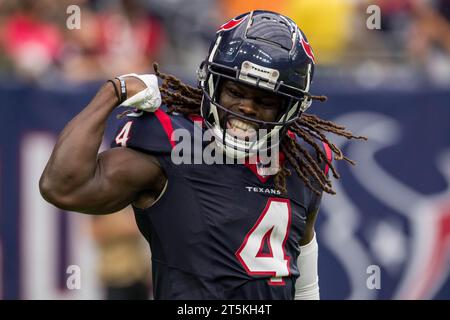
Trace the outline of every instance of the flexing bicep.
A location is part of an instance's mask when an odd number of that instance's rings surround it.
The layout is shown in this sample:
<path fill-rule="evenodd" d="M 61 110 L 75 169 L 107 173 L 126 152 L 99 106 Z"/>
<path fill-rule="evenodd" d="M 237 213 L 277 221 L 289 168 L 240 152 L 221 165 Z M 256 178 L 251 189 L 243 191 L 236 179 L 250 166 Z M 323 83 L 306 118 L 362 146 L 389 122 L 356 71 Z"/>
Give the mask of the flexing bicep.
<path fill-rule="evenodd" d="M 151 198 L 158 194 L 162 190 L 166 180 L 165 176 L 157 160 L 153 156 L 127 148 L 115 148 L 104 152 L 99 155 L 94 175 L 85 183 L 76 188 L 67 195 L 66 204 L 66 209 L 68 210 L 91 214 L 105 214 L 115 212 L 125 207 L 134 201 L 138 197 L 144 194 Z"/>

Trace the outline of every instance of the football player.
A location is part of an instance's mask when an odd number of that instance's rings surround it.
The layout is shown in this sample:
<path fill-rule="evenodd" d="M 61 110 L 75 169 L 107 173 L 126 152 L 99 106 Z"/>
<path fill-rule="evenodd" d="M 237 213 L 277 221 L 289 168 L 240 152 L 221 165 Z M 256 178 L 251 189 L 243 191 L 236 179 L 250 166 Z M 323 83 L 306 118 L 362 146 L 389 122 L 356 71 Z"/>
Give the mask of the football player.
<path fill-rule="evenodd" d="M 317 270 L 318 248 L 314 228 L 322 193 L 334 193 L 328 172 L 339 178 L 331 159 L 350 161 L 324 134 L 330 132 L 349 138 L 357 138 L 342 126 L 305 113 L 314 99 L 325 100 L 309 93 L 314 73 L 314 55 L 305 35 L 291 19 L 273 12 L 254 11 L 236 17 L 219 28 L 206 58 L 199 67 L 197 88 L 186 85 L 173 76 L 160 73 L 155 65 L 155 75 L 126 75 L 107 82 L 88 105 L 63 129 L 40 181 L 40 190 L 45 199 L 62 209 L 90 214 L 106 214 L 115 212 L 131 204 L 140 230 L 151 246 L 154 293 L 155 299 L 320 299 Z M 241 159 L 241 163 L 175 163 L 173 150 L 178 146 L 173 134 L 179 128 L 193 134 L 197 130 L 210 131 L 218 151 L 227 159 Z M 108 117 L 119 104 L 135 108 L 124 116 L 110 150 L 98 154 Z M 258 152 L 265 148 L 279 153 L 279 163 L 272 172 L 258 162 Z M 163 80 L 162 86 L 158 89 L 157 76 Z M 201 154 L 208 145 L 202 142 L 200 150 Z"/>

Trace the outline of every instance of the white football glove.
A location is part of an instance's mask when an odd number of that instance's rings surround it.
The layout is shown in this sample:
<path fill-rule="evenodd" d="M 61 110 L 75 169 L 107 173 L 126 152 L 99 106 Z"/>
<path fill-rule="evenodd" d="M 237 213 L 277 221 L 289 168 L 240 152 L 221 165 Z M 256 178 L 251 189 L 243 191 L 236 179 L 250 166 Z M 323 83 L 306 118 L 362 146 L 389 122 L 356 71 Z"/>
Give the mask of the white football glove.
<path fill-rule="evenodd" d="M 158 85 L 158 81 L 156 76 L 152 74 L 146 74 L 140 75 L 133 73 L 120 76 L 119 78 L 125 80 L 124 77 L 128 77 L 132 76 L 137 78 L 144 82 L 147 88 L 146 88 L 124 101 L 120 106 L 129 107 L 135 108 L 147 112 L 155 112 L 160 106 L 162 102 L 160 93 Z"/>

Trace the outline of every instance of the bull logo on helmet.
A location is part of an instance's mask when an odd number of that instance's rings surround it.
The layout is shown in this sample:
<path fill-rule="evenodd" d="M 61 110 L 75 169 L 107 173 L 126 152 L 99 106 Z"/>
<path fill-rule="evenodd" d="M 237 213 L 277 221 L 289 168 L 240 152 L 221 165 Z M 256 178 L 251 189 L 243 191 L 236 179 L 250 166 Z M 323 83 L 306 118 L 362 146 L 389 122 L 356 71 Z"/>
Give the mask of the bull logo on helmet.
<path fill-rule="evenodd" d="M 226 31 L 232 30 L 233 29 L 238 26 L 244 21 L 247 16 L 246 14 L 245 16 L 244 16 L 240 18 L 235 18 L 227 22 L 221 26 L 217 32 Z"/>
<path fill-rule="evenodd" d="M 300 31 L 300 42 L 302 46 L 303 49 L 308 57 L 315 63 L 315 57 L 312 48 L 309 43 L 309 42 L 306 41 L 302 33 Z"/>

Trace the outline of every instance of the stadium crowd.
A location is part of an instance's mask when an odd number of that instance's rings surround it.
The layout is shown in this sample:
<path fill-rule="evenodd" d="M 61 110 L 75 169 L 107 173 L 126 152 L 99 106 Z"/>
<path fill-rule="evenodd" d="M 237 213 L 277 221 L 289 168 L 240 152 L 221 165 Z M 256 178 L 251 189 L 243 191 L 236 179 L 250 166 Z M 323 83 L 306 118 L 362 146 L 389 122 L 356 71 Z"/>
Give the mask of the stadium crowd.
<path fill-rule="evenodd" d="M 152 61 L 158 61 L 166 71 L 176 73 L 183 79 L 192 82 L 198 64 L 204 55 L 217 27 L 223 22 L 239 13 L 259 7 L 289 15 L 305 30 L 318 58 L 317 64 L 323 69 L 317 76 L 327 77 L 350 72 L 357 80 L 360 75 L 372 74 L 371 80 L 365 79 L 363 85 L 374 86 L 382 82 L 386 75 L 414 79 L 414 74 L 426 75 L 432 83 L 446 85 L 450 84 L 450 0 L 379 0 L 371 1 L 311 0 L 263 1 L 215 0 L 166 1 L 150 0 L 75 0 L 65 1 L 46 0 L 38 1 L 26 0 L 4 1 L 0 2 L 0 76 L 15 74 L 19 79 L 44 84 L 62 81 L 77 82 L 101 80 L 119 74 L 150 71 Z M 66 24 L 71 14 L 66 9 L 74 4 L 80 7 L 80 29 L 69 29 Z M 380 29 L 369 29 L 367 21 L 375 12 L 367 8 L 375 3 L 380 9 Z"/>

